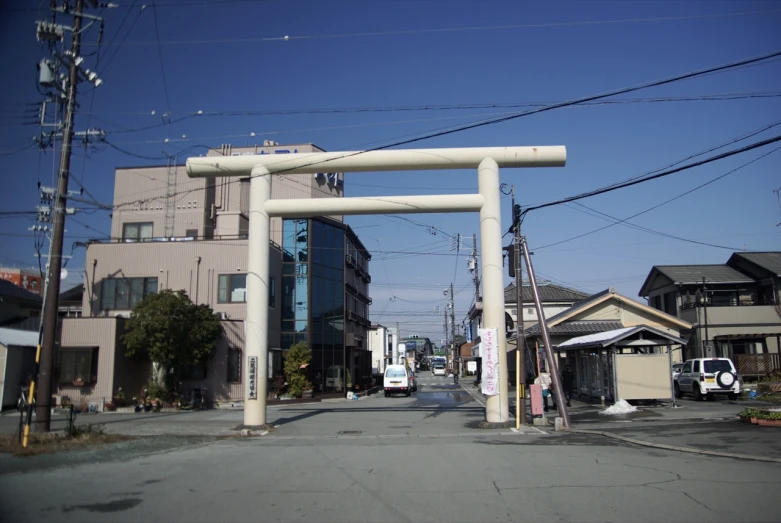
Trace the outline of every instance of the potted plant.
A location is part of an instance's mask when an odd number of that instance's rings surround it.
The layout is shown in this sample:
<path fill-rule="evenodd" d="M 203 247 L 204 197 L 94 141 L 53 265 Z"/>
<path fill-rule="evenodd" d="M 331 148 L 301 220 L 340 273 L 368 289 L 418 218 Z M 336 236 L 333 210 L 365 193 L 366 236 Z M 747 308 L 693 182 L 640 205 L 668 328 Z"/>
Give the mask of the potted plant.
<path fill-rule="evenodd" d="M 781 427 L 781 411 L 774 411 L 764 410 L 760 411 L 757 417 L 757 424 L 763 426 Z"/>

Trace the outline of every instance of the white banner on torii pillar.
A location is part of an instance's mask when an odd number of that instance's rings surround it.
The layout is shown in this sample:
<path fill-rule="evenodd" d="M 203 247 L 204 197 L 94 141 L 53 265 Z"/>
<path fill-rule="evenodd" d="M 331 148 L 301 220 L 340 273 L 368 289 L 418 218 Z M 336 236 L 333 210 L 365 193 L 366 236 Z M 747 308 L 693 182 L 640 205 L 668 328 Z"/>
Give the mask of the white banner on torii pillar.
<path fill-rule="evenodd" d="M 498 330 L 494 328 L 490 329 L 479 329 L 479 335 L 481 339 L 482 364 L 481 383 L 481 392 L 486 395 L 490 396 L 499 394 L 499 366 L 500 364 L 498 354 Z"/>

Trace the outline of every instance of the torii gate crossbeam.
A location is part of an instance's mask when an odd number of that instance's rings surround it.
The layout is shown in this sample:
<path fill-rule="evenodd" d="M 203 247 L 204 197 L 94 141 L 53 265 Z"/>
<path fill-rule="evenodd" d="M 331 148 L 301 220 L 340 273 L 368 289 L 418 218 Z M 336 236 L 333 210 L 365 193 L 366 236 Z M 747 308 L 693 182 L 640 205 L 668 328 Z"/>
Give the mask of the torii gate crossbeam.
<path fill-rule="evenodd" d="M 562 146 L 527 147 L 502 147 L 360 151 L 188 158 L 186 166 L 189 177 L 250 177 L 249 257 L 248 261 L 246 329 L 244 370 L 245 386 L 244 425 L 249 428 L 266 425 L 268 334 L 268 292 L 270 217 L 309 217 L 323 215 L 479 212 L 482 259 L 483 305 L 483 327 L 497 329 L 499 362 L 506 362 L 506 340 L 504 326 L 504 295 L 501 240 L 502 236 L 499 179 L 499 167 L 560 167 L 566 164 L 566 148 Z M 363 172 L 420 170 L 468 169 L 478 169 L 478 194 L 336 198 L 271 200 L 272 175 L 297 174 L 311 174 L 321 172 Z M 488 397 L 486 404 L 486 422 L 509 422 L 508 397 L 508 375 L 506 365 L 499 365 L 499 395 Z"/>

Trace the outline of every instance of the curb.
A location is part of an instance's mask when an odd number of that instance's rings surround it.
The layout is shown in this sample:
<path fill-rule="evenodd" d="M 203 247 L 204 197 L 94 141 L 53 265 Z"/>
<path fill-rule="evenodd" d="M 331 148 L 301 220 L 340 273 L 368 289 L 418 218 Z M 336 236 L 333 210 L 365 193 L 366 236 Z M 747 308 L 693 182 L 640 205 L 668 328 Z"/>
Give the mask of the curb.
<path fill-rule="evenodd" d="M 656 448 L 667 450 L 710 456 L 733 458 L 747 460 L 767 462 L 781 463 L 781 458 L 776 458 L 724 452 L 705 450 L 687 447 L 655 443 L 628 437 L 608 432 L 583 429 L 570 429 L 569 432 L 582 434 L 597 435 L 630 443 L 641 446 Z"/>

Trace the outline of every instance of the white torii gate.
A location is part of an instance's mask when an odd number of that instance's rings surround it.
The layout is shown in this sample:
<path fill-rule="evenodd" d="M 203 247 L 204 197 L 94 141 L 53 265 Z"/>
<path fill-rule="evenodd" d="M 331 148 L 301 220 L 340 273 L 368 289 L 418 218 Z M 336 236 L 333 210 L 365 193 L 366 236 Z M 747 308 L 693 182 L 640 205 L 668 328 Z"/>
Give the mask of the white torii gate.
<path fill-rule="evenodd" d="M 333 152 L 188 158 L 186 165 L 189 177 L 251 177 L 250 192 L 249 246 L 244 376 L 245 386 L 244 426 L 256 427 L 266 425 L 268 334 L 268 294 L 270 217 L 310 217 L 324 215 L 335 215 L 479 212 L 482 259 L 483 303 L 483 327 L 497 329 L 499 362 L 506 362 L 506 349 L 501 217 L 499 167 L 560 167 L 566 164 L 566 148 L 562 146 L 528 146 Z M 478 169 L 478 194 L 270 200 L 272 175 L 295 174 L 312 174 L 320 172 L 366 172 L 416 170 Z M 508 375 L 506 365 L 500 365 L 499 396 L 488 396 L 486 404 L 486 422 L 509 422 L 508 399 Z"/>

